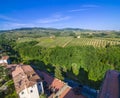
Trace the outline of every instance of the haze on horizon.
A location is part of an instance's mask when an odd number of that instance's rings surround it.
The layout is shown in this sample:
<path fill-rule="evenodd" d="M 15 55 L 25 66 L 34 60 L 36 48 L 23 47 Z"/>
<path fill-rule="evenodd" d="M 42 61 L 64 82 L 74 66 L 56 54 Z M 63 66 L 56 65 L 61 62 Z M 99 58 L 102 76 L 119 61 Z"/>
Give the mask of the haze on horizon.
<path fill-rule="evenodd" d="M 5 30 L 18 28 L 27 27 L 42 27 L 61 28 L 66 28 L 68 27 L 77 28 L 103 30 L 120 30 L 120 0 L 18 0 L 5 0 L 0 2 L 0 30 Z"/>

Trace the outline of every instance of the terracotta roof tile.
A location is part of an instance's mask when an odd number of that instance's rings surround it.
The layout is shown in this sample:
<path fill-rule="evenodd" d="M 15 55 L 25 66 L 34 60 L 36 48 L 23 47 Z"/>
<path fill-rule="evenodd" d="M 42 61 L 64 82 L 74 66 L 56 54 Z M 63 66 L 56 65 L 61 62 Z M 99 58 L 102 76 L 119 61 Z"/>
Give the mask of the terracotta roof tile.
<path fill-rule="evenodd" d="M 60 89 L 66 84 L 60 80 L 56 78 L 51 77 L 51 76 L 44 72 L 40 72 L 44 75 L 44 80 L 51 86 L 49 87 L 54 87 L 56 89 Z"/>
<path fill-rule="evenodd" d="M 33 67 L 31 67 L 28 65 L 17 65 L 16 63 L 16 67 L 14 71 L 13 69 L 12 75 L 14 82 L 15 87 L 17 92 L 18 93 L 24 89 L 29 87 L 35 84 L 39 81 L 41 81 L 41 79 L 40 78 L 32 68 Z M 15 66 L 14 64 L 13 66 Z"/>
<path fill-rule="evenodd" d="M 73 88 L 69 88 L 67 89 L 61 94 L 60 98 L 87 98 L 81 95 L 75 95 L 72 89 Z"/>
<path fill-rule="evenodd" d="M 59 96 L 59 98 L 86 98 L 84 96 L 80 95 L 75 95 L 72 89 L 72 88 L 62 81 L 56 78 L 54 78 L 45 72 L 42 72 L 38 70 L 37 73 L 38 71 L 39 75 L 43 75 L 44 79 L 50 87 L 55 87 L 53 88 L 58 89 L 58 93 L 60 90 L 61 92 Z M 48 97 L 50 98 L 54 98 L 51 96 L 55 96 L 55 94 L 50 94 L 52 95 Z M 66 86 L 66 87 L 64 90 L 63 88 Z M 62 90 L 63 90 L 63 91 L 62 92 Z M 56 94 L 57 94 L 57 93 L 56 92 Z"/>
<path fill-rule="evenodd" d="M 6 68 L 10 68 L 15 67 L 18 65 L 16 64 L 10 64 L 6 66 L 8 67 Z"/>

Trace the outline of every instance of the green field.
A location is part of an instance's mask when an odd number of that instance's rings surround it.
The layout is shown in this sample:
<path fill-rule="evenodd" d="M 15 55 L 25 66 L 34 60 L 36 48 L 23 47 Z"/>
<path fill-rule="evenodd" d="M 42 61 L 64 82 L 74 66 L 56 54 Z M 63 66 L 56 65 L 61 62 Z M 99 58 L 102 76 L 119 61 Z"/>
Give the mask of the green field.
<path fill-rule="evenodd" d="M 35 38 L 23 37 L 25 38 L 21 38 L 17 40 L 17 43 L 25 42 L 34 41 L 38 41 L 38 44 L 37 45 L 45 47 L 54 47 L 58 46 L 62 47 L 73 46 L 82 46 L 91 45 L 95 47 L 105 47 L 107 44 L 112 45 L 116 45 L 120 44 L 120 39 L 118 38 L 81 38 L 67 37 L 57 37 L 53 38 L 45 37 Z"/>

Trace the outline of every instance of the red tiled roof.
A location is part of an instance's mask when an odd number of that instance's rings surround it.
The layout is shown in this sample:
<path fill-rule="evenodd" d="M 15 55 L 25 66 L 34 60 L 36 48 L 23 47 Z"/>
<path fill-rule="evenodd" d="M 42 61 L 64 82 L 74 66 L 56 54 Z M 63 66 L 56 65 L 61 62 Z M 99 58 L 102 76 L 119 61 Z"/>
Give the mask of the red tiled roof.
<path fill-rule="evenodd" d="M 118 72 L 113 70 L 109 70 L 106 74 L 106 76 L 102 85 L 102 89 L 100 91 L 99 97 L 97 98 L 118 98 L 119 94 L 119 84 L 118 77 L 119 73 Z"/>
<path fill-rule="evenodd" d="M 49 85 L 52 87 L 54 87 L 56 89 L 60 89 L 66 84 L 60 80 L 56 78 L 51 77 L 51 76 L 44 72 L 40 72 L 44 75 L 44 79 L 48 84 Z"/>
<path fill-rule="evenodd" d="M 22 90 L 31 86 L 35 84 L 37 83 L 35 82 L 42 80 L 40 78 L 32 68 L 33 67 L 31 67 L 28 65 L 18 65 L 16 64 L 16 67 L 14 71 L 13 69 L 12 75 L 14 82 L 14 83 L 17 93 L 21 92 Z M 14 67 L 15 65 L 15 64 L 13 65 Z"/>
<path fill-rule="evenodd" d="M 10 68 L 15 67 L 18 65 L 16 64 L 10 64 L 6 66 L 6 68 Z"/>
<path fill-rule="evenodd" d="M 64 91 L 61 95 L 60 98 L 87 98 L 82 95 L 75 95 L 72 89 L 72 88 L 69 87 L 69 88 Z"/>
<path fill-rule="evenodd" d="M 58 89 L 58 93 L 60 89 L 61 91 L 62 89 L 64 90 L 62 91 L 61 92 L 59 96 L 59 98 L 86 98 L 84 96 L 80 95 L 75 95 L 72 89 L 72 88 L 62 81 L 56 78 L 54 78 L 45 72 L 36 71 L 38 72 L 38 73 L 43 75 L 44 79 L 48 84 L 50 87 L 55 87 L 53 88 Z M 67 87 L 64 89 L 62 88 L 64 88 L 65 85 Z M 52 98 L 51 95 L 50 98 Z M 55 95 L 54 93 L 53 96 Z"/>

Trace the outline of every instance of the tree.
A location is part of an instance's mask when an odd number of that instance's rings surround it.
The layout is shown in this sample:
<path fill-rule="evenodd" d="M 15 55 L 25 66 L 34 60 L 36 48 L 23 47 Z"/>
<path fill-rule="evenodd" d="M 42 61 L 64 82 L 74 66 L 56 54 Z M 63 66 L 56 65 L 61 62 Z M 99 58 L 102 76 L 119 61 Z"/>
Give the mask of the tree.
<path fill-rule="evenodd" d="M 44 94 L 42 94 L 41 93 L 40 98 L 46 98 L 48 97 Z"/>
<path fill-rule="evenodd" d="M 72 69 L 73 73 L 77 76 L 79 73 L 80 66 L 79 66 L 75 63 L 72 64 Z"/>
<path fill-rule="evenodd" d="M 61 68 L 58 66 L 56 66 L 55 69 L 55 77 L 61 80 L 64 80 L 64 77 L 63 77 Z"/>

